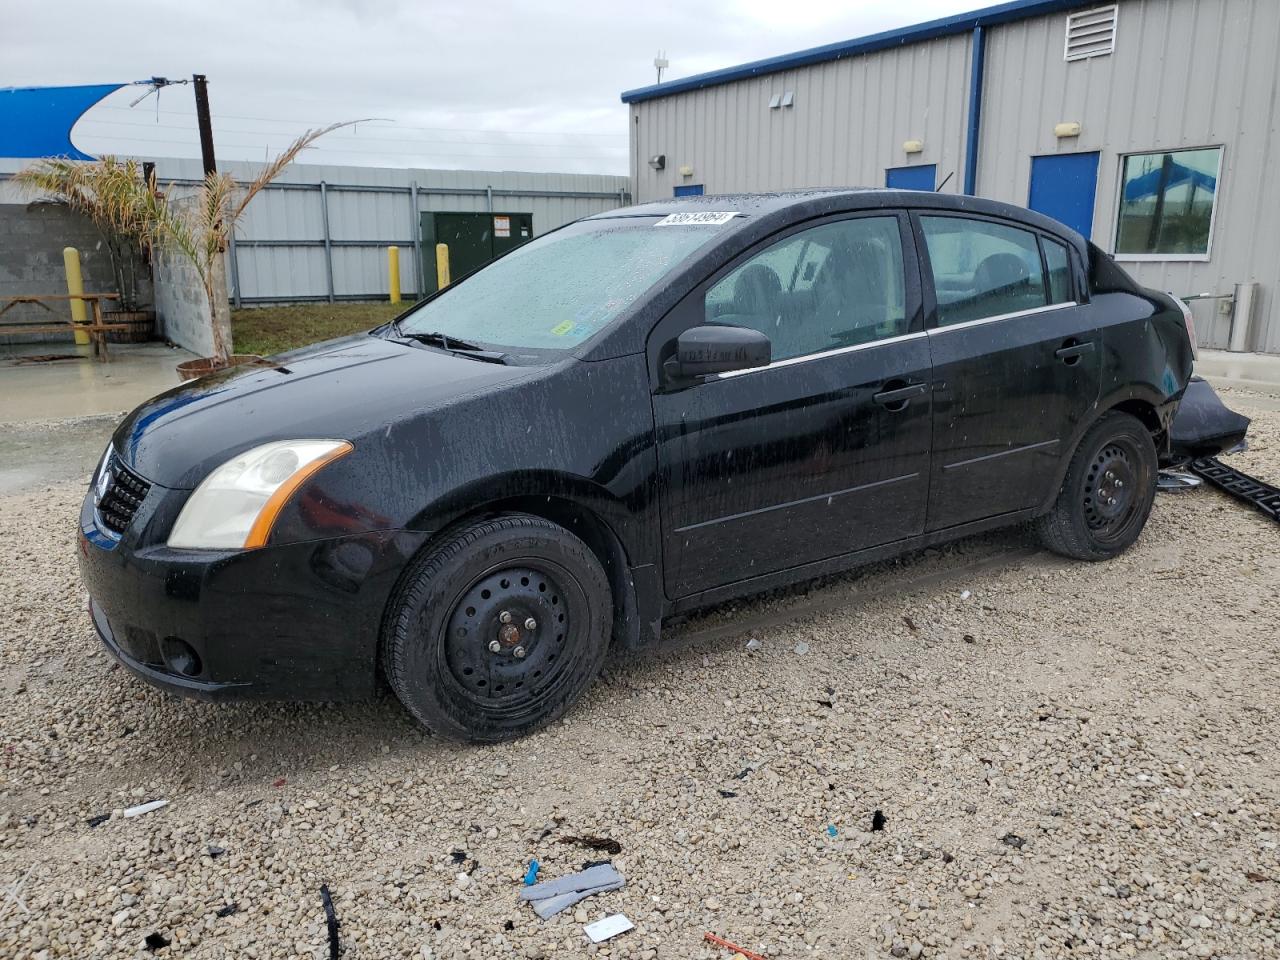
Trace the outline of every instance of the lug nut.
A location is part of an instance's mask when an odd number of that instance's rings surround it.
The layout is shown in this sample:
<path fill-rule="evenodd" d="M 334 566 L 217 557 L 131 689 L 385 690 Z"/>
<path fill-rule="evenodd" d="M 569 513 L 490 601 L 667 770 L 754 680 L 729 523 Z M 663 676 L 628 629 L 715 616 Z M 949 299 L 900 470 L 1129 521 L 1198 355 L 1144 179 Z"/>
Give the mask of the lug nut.
<path fill-rule="evenodd" d="M 1117 480 L 1114 485 L 1118 488 L 1122 488 L 1123 486 L 1123 481 L 1121 480 Z"/>
<path fill-rule="evenodd" d="M 526 650 L 524 646 L 520 645 L 514 648 L 512 652 L 516 658 L 523 658 L 526 654 Z"/>
<path fill-rule="evenodd" d="M 504 610 L 499 613 L 499 619 L 501 623 L 506 624 L 511 622 L 513 618 L 509 611 Z"/>
<path fill-rule="evenodd" d="M 496 639 L 489 642 L 488 648 L 491 653 L 498 653 L 501 651 L 502 647 L 501 643 Z"/>
<path fill-rule="evenodd" d="M 532 616 L 526 619 L 524 625 L 526 630 L 532 631 L 536 629 L 537 625 L 536 621 Z"/>

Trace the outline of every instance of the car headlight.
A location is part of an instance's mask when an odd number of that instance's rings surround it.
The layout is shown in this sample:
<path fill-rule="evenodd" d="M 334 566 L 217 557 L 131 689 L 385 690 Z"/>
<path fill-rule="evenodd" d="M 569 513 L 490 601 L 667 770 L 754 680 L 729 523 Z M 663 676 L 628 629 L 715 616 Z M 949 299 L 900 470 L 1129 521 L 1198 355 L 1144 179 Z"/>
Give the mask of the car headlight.
<path fill-rule="evenodd" d="M 252 549 L 265 545 L 275 521 L 285 503 L 306 480 L 325 465 L 349 453 L 354 448 L 350 442 L 337 440 L 297 440 L 268 443 L 244 452 L 218 467 L 198 486 L 184 506 L 168 538 L 169 547 L 203 549 Z"/>

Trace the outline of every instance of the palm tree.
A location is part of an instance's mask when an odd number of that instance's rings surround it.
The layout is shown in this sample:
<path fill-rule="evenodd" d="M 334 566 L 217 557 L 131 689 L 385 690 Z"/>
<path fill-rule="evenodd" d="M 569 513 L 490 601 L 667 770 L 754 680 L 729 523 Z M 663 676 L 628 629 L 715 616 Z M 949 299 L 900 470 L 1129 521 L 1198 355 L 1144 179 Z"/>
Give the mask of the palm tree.
<path fill-rule="evenodd" d="M 33 192 L 51 196 L 84 214 L 101 228 L 143 246 L 174 252 L 188 260 L 197 272 L 208 300 L 215 366 L 229 365 L 232 351 L 230 317 L 223 257 L 234 229 L 251 200 L 270 183 L 306 148 L 324 135 L 356 121 L 349 121 L 305 132 L 243 188 L 227 173 L 211 172 L 188 196 L 176 197 L 158 189 L 154 181 L 145 183 L 139 162 L 108 156 L 85 164 L 63 158 L 43 159 L 15 175 L 15 180 Z"/>

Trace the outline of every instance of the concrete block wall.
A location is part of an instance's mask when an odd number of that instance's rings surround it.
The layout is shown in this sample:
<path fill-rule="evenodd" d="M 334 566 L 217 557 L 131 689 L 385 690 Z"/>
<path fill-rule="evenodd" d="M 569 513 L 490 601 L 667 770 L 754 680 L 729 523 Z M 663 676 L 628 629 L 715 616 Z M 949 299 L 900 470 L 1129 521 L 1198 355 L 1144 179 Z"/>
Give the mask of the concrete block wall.
<path fill-rule="evenodd" d="M 209 356 L 214 352 L 208 301 L 197 271 L 186 258 L 171 252 L 157 251 L 153 263 L 155 306 L 162 335 L 170 341 L 203 357 Z"/>
<path fill-rule="evenodd" d="M 80 251 L 82 272 L 86 292 L 115 292 L 115 281 L 107 248 L 100 234 L 91 222 L 61 205 L 41 203 L 1 203 L 0 208 L 0 296 L 66 294 L 66 283 L 62 251 L 65 246 L 74 246 Z M 72 341 L 72 332 L 35 335 L 4 335 L 3 328 L 6 324 L 40 324 L 70 320 L 70 305 L 64 302 L 50 304 L 51 312 L 34 305 L 24 304 L 13 307 L 0 318 L 0 344 L 38 340 L 55 342 Z M 144 283 L 140 298 L 144 304 L 151 300 L 150 285 Z"/>

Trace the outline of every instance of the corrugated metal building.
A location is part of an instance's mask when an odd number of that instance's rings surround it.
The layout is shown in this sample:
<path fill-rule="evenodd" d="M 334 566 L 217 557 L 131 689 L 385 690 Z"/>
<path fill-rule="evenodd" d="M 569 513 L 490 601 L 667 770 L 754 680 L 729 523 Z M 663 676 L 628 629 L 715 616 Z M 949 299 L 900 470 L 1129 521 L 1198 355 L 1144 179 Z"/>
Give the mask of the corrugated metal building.
<path fill-rule="evenodd" d="M 1087 234 L 1145 284 L 1182 295 L 1209 293 L 1230 298 L 1236 283 L 1258 283 L 1245 349 L 1280 352 L 1280 227 L 1280 181 L 1269 168 L 1280 156 L 1280 3 L 1275 0 L 1015 0 L 985 10 L 625 92 L 631 112 L 632 179 L 638 202 L 681 194 L 772 190 L 815 186 L 886 185 L 971 193 L 1041 209 Z M 1232 337 L 1231 299 L 1194 301 L 1201 343 L 1225 348 Z M 1235 319 L 1238 343 L 1243 314 Z"/>
<path fill-rule="evenodd" d="M 297 163 L 291 166 L 250 204 L 242 220 L 228 265 L 231 293 L 237 304 L 282 301 L 370 299 L 388 295 L 387 246 L 401 247 L 402 287 L 406 293 L 435 289 L 434 275 L 422 276 L 421 214 L 428 211 L 530 213 L 535 236 L 574 220 L 626 204 L 629 200 L 627 177 L 585 174 L 378 168 Z M 202 177 L 199 159 L 154 158 L 160 185 L 177 184 L 176 193 Z M 26 204 L 32 197 L 4 178 L 32 161 L 0 158 L 0 204 Z M 233 161 L 219 167 L 242 181 L 254 178 L 261 166 L 257 164 Z"/>

